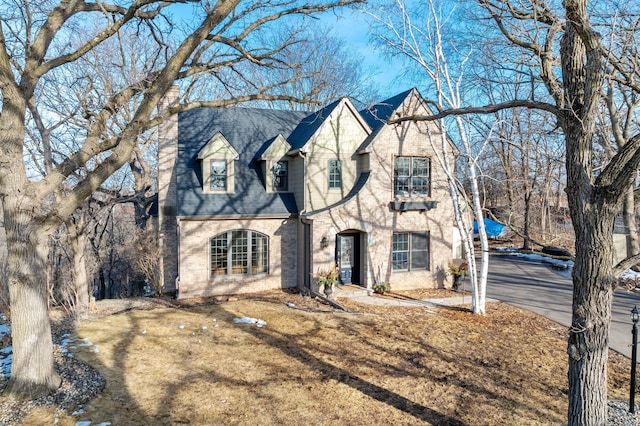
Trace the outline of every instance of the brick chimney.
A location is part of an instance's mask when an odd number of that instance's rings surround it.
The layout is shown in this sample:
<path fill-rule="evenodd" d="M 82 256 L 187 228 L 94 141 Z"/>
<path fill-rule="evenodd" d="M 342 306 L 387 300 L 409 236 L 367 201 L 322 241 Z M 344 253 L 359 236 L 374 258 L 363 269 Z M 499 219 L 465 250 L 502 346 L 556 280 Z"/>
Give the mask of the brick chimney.
<path fill-rule="evenodd" d="M 178 153 L 178 115 L 174 114 L 166 119 L 158 128 L 158 225 L 160 252 L 160 283 L 165 293 L 175 293 L 177 289 L 178 267 L 178 229 L 176 216 L 177 210 L 177 186 L 175 170 L 175 164 Z M 170 107 L 179 104 L 179 90 L 178 86 L 172 86 L 158 105 L 158 110 L 163 111 Z"/>

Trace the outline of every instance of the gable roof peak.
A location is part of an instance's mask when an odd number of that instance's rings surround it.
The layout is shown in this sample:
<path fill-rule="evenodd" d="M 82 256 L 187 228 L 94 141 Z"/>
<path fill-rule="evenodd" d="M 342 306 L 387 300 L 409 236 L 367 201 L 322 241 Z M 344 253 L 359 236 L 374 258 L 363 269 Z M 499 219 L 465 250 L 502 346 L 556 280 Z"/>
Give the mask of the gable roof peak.
<path fill-rule="evenodd" d="M 255 155 L 254 159 L 260 161 L 264 161 L 271 158 L 273 154 L 272 153 L 275 149 L 275 147 L 278 143 L 285 147 L 285 150 L 288 151 L 291 149 L 291 146 L 285 137 L 280 133 L 277 136 L 265 142 L 258 151 Z"/>
<path fill-rule="evenodd" d="M 363 118 L 348 97 L 342 97 L 304 118 L 288 138 L 292 150 L 300 150 L 304 151 L 305 147 L 322 126 L 335 112 L 340 110 L 339 106 L 346 106 L 356 119 L 365 130 L 367 134 L 371 134 L 371 128 Z"/>
<path fill-rule="evenodd" d="M 392 116 L 409 98 L 417 96 L 421 101 L 422 97 L 416 88 L 414 87 L 368 107 L 360 112 L 371 128 L 375 131 L 382 127 Z"/>
<path fill-rule="evenodd" d="M 239 154 L 229 142 L 225 136 L 218 130 L 210 139 L 204 147 L 199 151 L 197 155 L 197 159 L 201 160 L 207 157 L 211 156 L 222 155 L 229 156 L 235 160 L 239 160 Z"/>

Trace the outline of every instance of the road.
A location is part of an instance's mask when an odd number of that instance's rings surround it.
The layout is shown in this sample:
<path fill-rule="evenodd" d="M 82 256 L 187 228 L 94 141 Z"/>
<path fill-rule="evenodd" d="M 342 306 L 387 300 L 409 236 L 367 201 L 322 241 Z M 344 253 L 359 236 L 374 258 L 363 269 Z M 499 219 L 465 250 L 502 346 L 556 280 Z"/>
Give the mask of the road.
<path fill-rule="evenodd" d="M 489 274 L 487 286 L 487 297 L 494 299 L 538 313 L 567 327 L 571 325 L 572 283 L 566 271 L 556 271 L 548 265 L 537 262 L 522 260 L 514 256 L 491 256 L 489 264 Z M 631 335 L 632 323 L 630 317 L 630 312 L 635 305 L 640 305 L 640 295 L 629 293 L 622 287 L 615 291 L 612 313 L 612 320 L 610 330 L 610 348 L 630 358 L 631 354 Z"/>

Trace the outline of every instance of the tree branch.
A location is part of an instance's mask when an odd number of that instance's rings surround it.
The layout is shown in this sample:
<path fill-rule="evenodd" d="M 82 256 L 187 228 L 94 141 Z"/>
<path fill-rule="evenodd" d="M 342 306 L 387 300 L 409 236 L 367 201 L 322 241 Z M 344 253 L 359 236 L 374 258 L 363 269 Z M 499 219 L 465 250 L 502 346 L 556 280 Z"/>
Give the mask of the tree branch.
<path fill-rule="evenodd" d="M 415 115 L 389 120 L 388 124 L 397 124 L 409 121 L 432 121 L 451 116 L 457 116 L 473 114 L 491 114 L 503 110 L 517 108 L 523 108 L 543 110 L 557 116 L 561 113 L 556 106 L 548 103 L 530 100 L 514 100 L 511 101 L 478 107 L 467 107 L 442 110 L 436 114 L 430 115 Z"/>

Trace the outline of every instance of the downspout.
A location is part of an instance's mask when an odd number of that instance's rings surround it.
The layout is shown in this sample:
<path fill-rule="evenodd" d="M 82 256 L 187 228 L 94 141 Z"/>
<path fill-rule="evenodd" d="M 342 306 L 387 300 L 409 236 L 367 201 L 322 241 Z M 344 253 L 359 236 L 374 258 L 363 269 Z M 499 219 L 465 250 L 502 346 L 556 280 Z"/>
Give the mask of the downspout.
<path fill-rule="evenodd" d="M 177 245 L 176 250 L 177 248 L 177 272 L 175 282 L 175 298 L 177 299 L 179 298 L 180 270 L 180 244 L 181 240 L 180 235 L 180 218 L 176 216 L 176 231 Z"/>
<path fill-rule="evenodd" d="M 310 259 L 312 251 L 310 246 L 311 232 L 307 232 L 307 227 L 311 227 L 313 221 L 305 217 L 306 211 L 307 192 L 306 177 L 306 153 L 301 150 L 297 150 L 297 155 L 302 159 L 303 171 L 303 177 L 302 181 L 303 187 L 303 191 L 302 208 L 299 212 L 299 219 L 303 232 L 302 239 L 303 243 L 302 258 L 302 288 L 310 292 L 311 290 L 311 282 L 309 277 L 307 276 L 311 270 L 311 259 Z M 307 236 L 309 236 L 309 240 L 307 240 Z"/>

